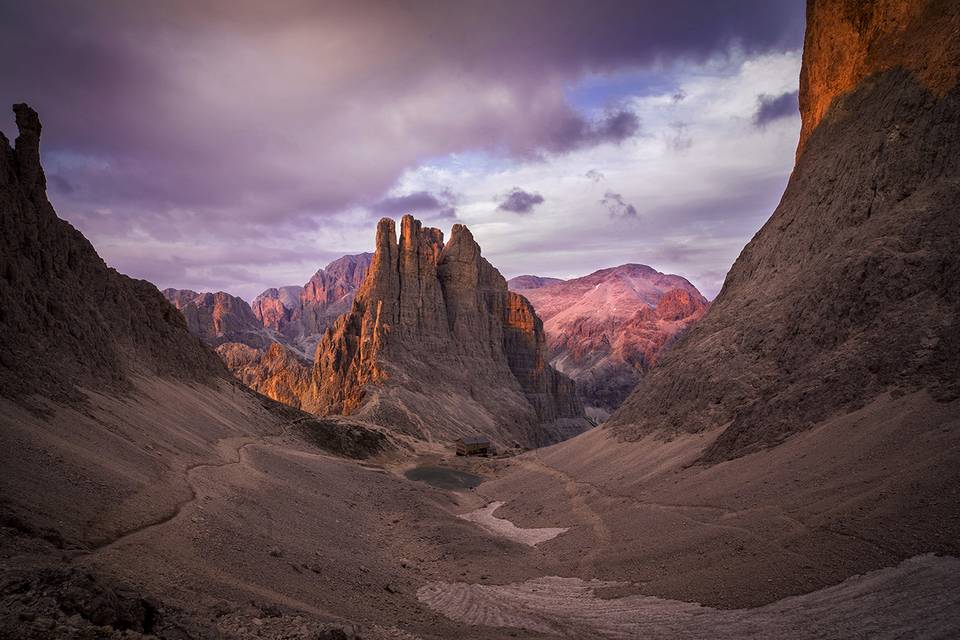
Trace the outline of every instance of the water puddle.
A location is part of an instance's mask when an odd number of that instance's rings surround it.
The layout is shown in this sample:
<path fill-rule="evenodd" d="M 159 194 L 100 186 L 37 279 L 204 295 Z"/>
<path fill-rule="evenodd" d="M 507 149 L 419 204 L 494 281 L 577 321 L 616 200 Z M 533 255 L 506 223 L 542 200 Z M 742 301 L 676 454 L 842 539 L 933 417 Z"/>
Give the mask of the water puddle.
<path fill-rule="evenodd" d="M 439 466 L 420 466 L 409 470 L 404 475 L 408 479 L 425 483 L 435 487 L 447 490 L 461 490 L 474 488 L 485 480 L 480 476 L 466 472 Z"/>

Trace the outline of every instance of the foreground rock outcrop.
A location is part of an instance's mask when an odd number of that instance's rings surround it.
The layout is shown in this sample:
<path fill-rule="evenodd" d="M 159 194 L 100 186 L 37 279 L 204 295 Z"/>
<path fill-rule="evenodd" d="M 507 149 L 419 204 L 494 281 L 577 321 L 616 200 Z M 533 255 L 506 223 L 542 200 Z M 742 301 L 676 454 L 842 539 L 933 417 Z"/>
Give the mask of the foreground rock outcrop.
<path fill-rule="evenodd" d="M 510 288 L 527 296 L 544 322 L 550 362 L 553 366 L 573 379 L 590 412 L 602 419 L 619 406 L 631 392 L 643 374 L 656 363 L 662 351 L 705 312 L 708 303 L 695 287 L 680 276 L 663 274 L 645 265 L 628 264 L 597 271 L 590 275 L 565 281 L 524 275 L 509 281 Z"/>
<path fill-rule="evenodd" d="M 317 347 L 311 393 L 300 401 L 305 409 L 322 414 L 355 414 L 425 439 L 447 439 L 463 434 L 484 433 L 503 444 L 544 445 L 580 432 L 589 426 L 570 380 L 547 364 L 543 325 L 526 298 L 508 291 L 504 277 L 481 256 L 480 248 L 467 228 L 456 224 L 446 245 L 439 229 L 425 228 L 411 216 L 404 216 L 398 240 L 394 221 L 385 218 L 378 223 L 375 252 L 368 274 L 348 314 L 340 318 Z"/>
<path fill-rule="evenodd" d="M 852 411 L 885 394 L 901 395 L 922 389 L 940 403 L 960 397 L 960 219 L 960 89 L 956 83 L 960 62 L 960 6 L 952 2 L 814 2 L 809 5 L 800 99 L 804 127 L 795 168 L 779 207 L 737 259 L 710 310 L 671 350 L 609 421 L 622 437 L 635 438 L 651 432 L 723 430 L 702 460 L 715 463 L 775 444 L 834 415 Z"/>

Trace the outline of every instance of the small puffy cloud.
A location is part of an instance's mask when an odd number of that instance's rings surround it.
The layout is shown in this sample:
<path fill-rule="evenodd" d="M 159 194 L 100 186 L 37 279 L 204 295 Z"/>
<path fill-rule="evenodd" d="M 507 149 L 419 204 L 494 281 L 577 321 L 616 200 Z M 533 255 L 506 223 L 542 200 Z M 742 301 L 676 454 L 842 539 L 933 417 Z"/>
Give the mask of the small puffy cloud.
<path fill-rule="evenodd" d="M 585 173 L 585 177 L 596 183 L 598 183 L 605 179 L 605 177 L 603 173 L 595 169 L 591 169 Z"/>
<path fill-rule="evenodd" d="M 370 206 L 370 210 L 375 213 L 388 216 L 393 216 L 411 213 L 439 218 L 456 218 L 456 196 L 448 190 L 444 190 L 438 193 L 433 193 L 429 191 L 417 191 L 404 195 L 384 198 Z"/>
<path fill-rule="evenodd" d="M 603 199 L 600 201 L 603 206 L 606 207 L 612 217 L 617 218 L 637 218 L 637 213 L 636 208 L 631 204 L 625 201 L 622 195 L 608 190 L 604 195 Z"/>
<path fill-rule="evenodd" d="M 529 193 L 515 186 L 506 196 L 503 202 L 498 206 L 498 210 L 507 211 L 522 214 L 530 213 L 535 206 L 544 202 L 543 196 L 538 193 Z"/>
<path fill-rule="evenodd" d="M 772 121 L 795 115 L 798 111 L 798 91 L 796 90 L 777 95 L 762 94 L 757 97 L 757 108 L 753 117 L 753 122 L 755 126 L 763 128 Z"/>

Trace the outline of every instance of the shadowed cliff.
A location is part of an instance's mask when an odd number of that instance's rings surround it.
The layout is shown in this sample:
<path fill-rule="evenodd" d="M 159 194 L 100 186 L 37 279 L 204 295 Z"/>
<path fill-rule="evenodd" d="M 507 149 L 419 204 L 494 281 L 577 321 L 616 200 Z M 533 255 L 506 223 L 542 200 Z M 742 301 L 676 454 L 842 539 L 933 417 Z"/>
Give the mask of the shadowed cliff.
<path fill-rule="evenodd" d="M 634 439 L 650 432 L 695 432 L 722 427 L 723 431 L 703 459 L 714 463 L 777 443 L 833 415 L 853 410 L 884 393 L 901 394 L 923 389 L 940 402 L 960 397 L 960 259 L 955 248 L 960 245 L 960 90 L 957 86 L 960 5 L 934 1 L 913 3 L 811 2 L 800 100 L 804 127 L 797 163 L 778 209 L 742 252 L 708 313 L 642 382 L 609 423 L 623 437 Z M 853 60 L 851 68 L 838 65 L 836 58 Z M 859 70 L 840 78 L 841 67 Z M 948 41 L 928 36 L 953 33 Z"/>

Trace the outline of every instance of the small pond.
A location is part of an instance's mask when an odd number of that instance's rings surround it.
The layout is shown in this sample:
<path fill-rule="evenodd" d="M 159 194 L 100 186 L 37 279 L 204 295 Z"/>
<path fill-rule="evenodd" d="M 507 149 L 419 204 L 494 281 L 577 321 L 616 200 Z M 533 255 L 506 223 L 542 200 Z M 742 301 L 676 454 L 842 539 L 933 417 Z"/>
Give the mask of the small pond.
<path fill-rule="evenodd" d="M 469 489 L 477 486 L 483 482 L 483 478 L 477 475 L 462 471 L 438 466 L 428 466 L 424 465 L 410 469 L 404 474 L 408 479 L 425 483 L 438 488 L 449 490 L 458 490 Z"/>

